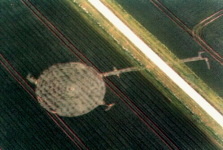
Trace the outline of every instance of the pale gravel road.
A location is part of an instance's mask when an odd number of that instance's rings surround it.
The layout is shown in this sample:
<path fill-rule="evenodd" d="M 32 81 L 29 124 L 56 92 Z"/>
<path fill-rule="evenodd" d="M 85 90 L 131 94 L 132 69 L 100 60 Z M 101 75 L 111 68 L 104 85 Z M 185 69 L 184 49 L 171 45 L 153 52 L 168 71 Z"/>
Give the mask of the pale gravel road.
<path fill-rule="evenodd" d="M 223 117 L 213 106 L 208 103 L 206 99 L 205 99 L 198 93 L 182 78 L 169 66 L 147 45 L 131 30 L 108 8 L 99 0 L 89 0 L 92 6 L 93 6 L 110 22 L 136 46 L 140 51 L 146 55 L 148 59 L 149 59 L 160 69 L 180 88 L 188 95 L 206 112 L 222 127 L 223 127 Z"/>

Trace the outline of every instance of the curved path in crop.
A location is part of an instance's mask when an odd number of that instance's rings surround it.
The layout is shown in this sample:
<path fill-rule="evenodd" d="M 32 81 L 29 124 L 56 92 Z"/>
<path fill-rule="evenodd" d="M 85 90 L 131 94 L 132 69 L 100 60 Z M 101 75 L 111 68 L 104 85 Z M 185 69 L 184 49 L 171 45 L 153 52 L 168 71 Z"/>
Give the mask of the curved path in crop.
<path fill-rule="evenodd" d="M 195 38 L 202 43 L 208 43 L 204 41 L 201 36 L 201 33 L 204 27 L 205 27 L 216 20 L 223 16 L 223 9 L 220 10 L 204 19 L 198 23 L 198 24 L 193 27 L 192 32 L 193 37 Z M 207 48 L 212 49 L 212 50 L 215 54 L 217 56 L 222 59 L 223 59 L 223 56 L 222 56 L 212 48 L 211 47 L 211 46 L 207 44 Z"/>
<path fill-rule="evenodd" d="M 222 127 L 223 127 L 223 117 L 213 106 L 208 103 L 206 99 L 205 99 L 197 92 L 182 78 L 169 66 L 147 45 L 126 25 L 108 8 L 99 0 L 89 0 L 92 6 L 93 6 L 110 22 L 126 37 L 143 53 L 145 54 L 148 59 L 149 59 L 161 70 L 180 88 L 189 96 L 209 115 Z"/>
<path fill-rule="evenodd" d="M 198 24 L 193 27 L 192 33 L 195 37 L 195 35 L 200 35 L 201 30 L 206 26 L 216 20 L 222 16 L 223 16 L 223 9 L 220 10 L 204 19 L 198 23 Z"/>
<path fill-rule="evenodd" d="M 165 6 L 158 0 L 150 0 L 151 3 L 165 14 L 169 18 L 174 22 L 183 30 L 189 34 L 189 35 L 193 37 L 196 42 L 206 51 L 217 61 L 222 65 L 223 65 L 223 57 L 217 52 L 204 40 L 199 36 L 196 36 L 196 34 L 194 34 L 194 29 L 192 30 L 181 20 Z M 219 16 L 221 13 L 221 11 L 217 12 L 217 13 L 210 16 L 211 18 L 217 16 L 215 15 Z M 204 22 L 206 22 L 205 20 L 204 18 Z M 203 24 L 201 21 L 201 25 Z M 210 17 L 205 18 L 208 19 L 208 18 Z M 213 22 L 215 20 L 214 18 Z M 197 26 L 200 27 L 200 25 Z"/>

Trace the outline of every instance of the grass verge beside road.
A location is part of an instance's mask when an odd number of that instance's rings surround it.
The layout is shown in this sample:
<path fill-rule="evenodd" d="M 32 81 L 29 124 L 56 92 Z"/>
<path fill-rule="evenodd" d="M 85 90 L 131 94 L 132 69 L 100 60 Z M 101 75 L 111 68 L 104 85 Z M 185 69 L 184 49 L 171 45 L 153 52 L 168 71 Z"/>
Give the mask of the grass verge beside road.
<path fill-rule="evenodd" d="M 221 127 L 217 124 L 202 110 L 198 108 L 197 104 L 193 101 L 182 91 L 161 71 L 141 53 L 135 47 L 130 41 L 126 38 L 113 26 L 96 10 L 86 1 L 78 1 L 77 2 L 84 13 L 82 13 L 85 18 L 92 22 L 98 32 L 104 36 L 102 37 L 108 38 L 108 33 L 121 46 L 134 62 L 136 60 L 142 65 L 148 66 L 148 71 L 142 72 L 144 76 L 156 86 L 165 96 L 169 98 L 170 102 L 182 110 L 188 117 L 192 117 L 196 121 L 196 125 L 200 128 L 206 133 L 210 135 L 214 135 L 213 142 L 217 138 L 220 143 L 223 136 L 223 132 Z M 182 77 L 197 91 L 206 99 L 219 110 L 223 107 L 222 99 L 213 91 L 189 69 L 186 65 L 182 64 L 180 60 L 170 52 L 170 50 L 161 43 L 150 33 L 146 30 L 133 18 L 121 8 L 118 4 L 113 1 L 106 1 L 102 0 L 104 4 L 108 7 L 126 24 L 146 43 L 170 66 Z M 186 110 L 184 106 L 188 107 Z"/>

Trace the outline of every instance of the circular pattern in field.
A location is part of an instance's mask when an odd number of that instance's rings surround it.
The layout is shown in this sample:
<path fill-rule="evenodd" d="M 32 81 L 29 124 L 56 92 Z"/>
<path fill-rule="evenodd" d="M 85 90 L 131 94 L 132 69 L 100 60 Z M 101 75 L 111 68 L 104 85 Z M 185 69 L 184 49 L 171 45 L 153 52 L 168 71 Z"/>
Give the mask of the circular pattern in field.
<path fill-rule="evenodd" d="M 62 64 L 57 64 L 52 66 L 44 71 L 40 76 L 37 81 L 36 94 L 38 97 L 41 106 L 47 110 L 51 112 L 55 112 L 57 114 L 61 116 L 71 117 L 78 116 L 85 114 L 91 111 L 100 105 L 104 105 L 104 101 L 103 101 L 106 90 L 105 84 L 102 78 L 98 72 L 91 67 L 85 65 L 81 63 L 64 63 Z"/>

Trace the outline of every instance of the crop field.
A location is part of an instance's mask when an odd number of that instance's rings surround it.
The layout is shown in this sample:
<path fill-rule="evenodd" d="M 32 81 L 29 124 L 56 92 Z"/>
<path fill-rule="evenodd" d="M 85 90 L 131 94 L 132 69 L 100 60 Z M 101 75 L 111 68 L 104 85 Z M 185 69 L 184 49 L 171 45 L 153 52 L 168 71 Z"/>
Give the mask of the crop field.
<path fill-rule="evenodd" d="M 196 126 L 197 119 L 195 115 L 190 118 L 185 117 L 180 110 L 173 106 L 170 100 L 165 97 L 139 72 L 126 73 L 120 76 L 120 78 L 113 76 L 105 79 L 107 91 L 106 90 L 105 101 L 109 103 L 113 102 L 117 103 L 111 110 L 105 111 L 102 105 L 91 112 L 83 116 L 71 118 L 61 117 L 57 115 L 49 113 L 40 106 L 37 101 L 34 90 L 35 86 L 28 82 L 26 78 L 29 73 L 38 78 L 42 71 L 56 63 L 73 62 L 81 62 L 93 67 L 100 72 L 104 72 L 111 71 L 115 65 L 118 69 L 134 66 L 139 66 L 139 64 L 127 54 L 123 52 L 122 47 L 106 34 L 98 34 L 96 24 L 80 15 L 81 11 L 72 1 L 50 0 L 45 1 L 31 0 L 23 0 L 17 1 L 1 0 L 2 17 L 0 21 L 1 25 L 1 38 L 3 42 L 0 52 L 0 81 L 1 85 L 0 106 L 1 110 L 0 121 L 0 149 L 5 150 L 9 150 L 52 149 L 56 150 L 85 149 L 211 149 L 209 150 L 217 149 L 216 145 L 203 133 Z M 186 49 L 185 45 L 181 46 Z"/>
<path fill-rule="evenodd" d="M 38 105 L 37 103 L 21 86 L 7 71 L 1 64 L 0 73 L 1 93 L 0 97 L 1 111 L 0 120 L 1 124 L 0 129 L 0 146 L 2 150 L 10 150 L 12 149 L 17 150 L 24 149 L 22 150 L 37 149 L 62 149 L 79 148 L 75 145 L 74 145 L 70 139 L 64 135 L 63 131 L 58 127 L 55 124 L 48 116 Z"/>
<path fill-rule="evenodd" d="M 153 0 L 152 1 L 146 0 L 142 0 L 138 1 L 130 0 L 131 1 L 114 0 L 117 2 L 131 15 L 138 21 L 150 32 L 155 36 L 171 50 L 175 55 L 181 59 L 196 57 L 199 51 L 205 51 L 202 57 L 208 57 L 211 68 L 209 71 L 205 62 L 205 61 L 188 62 L 186 63 L 207 85 L 222 97 L 223 97 L 223 77 L 223 69 L 222 62 L 223 60 L 221 55 L 219 55 L 220 52 L 214 54 L 213 48 L 209 46 L 209 41 L 204 41 L 198 36 L 193 37 L 193 27 L 201 21 L 206 18 L 215 13 L 223 8 L 222 2 L 218 1 L 197 1 L 183 2 L 175 1 Z M 196 7 L 197 4 L 200 7 Z M 216 29 L 212 32 L 216 31 Z"/>

